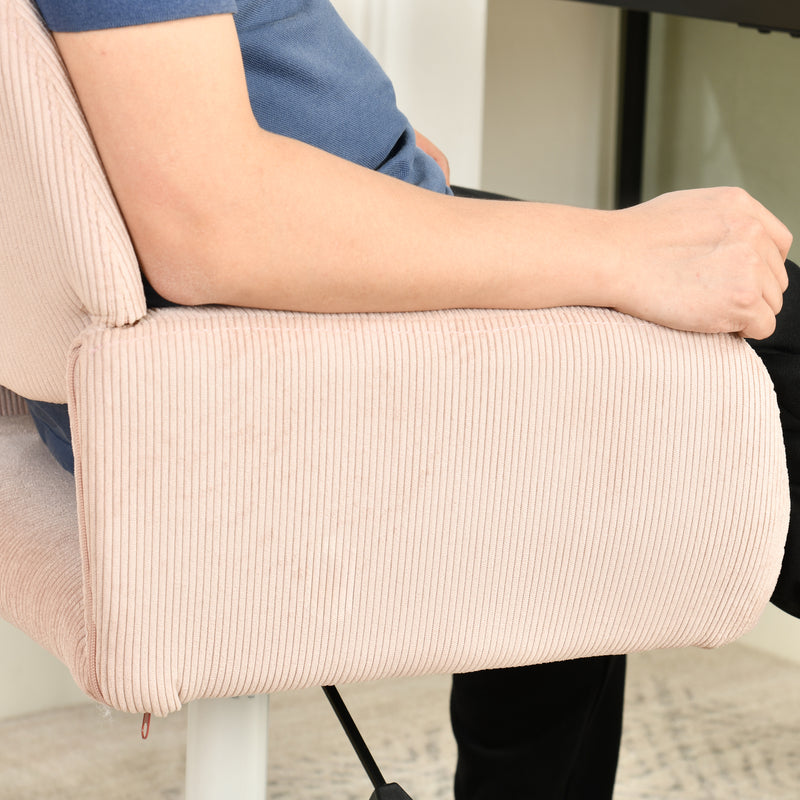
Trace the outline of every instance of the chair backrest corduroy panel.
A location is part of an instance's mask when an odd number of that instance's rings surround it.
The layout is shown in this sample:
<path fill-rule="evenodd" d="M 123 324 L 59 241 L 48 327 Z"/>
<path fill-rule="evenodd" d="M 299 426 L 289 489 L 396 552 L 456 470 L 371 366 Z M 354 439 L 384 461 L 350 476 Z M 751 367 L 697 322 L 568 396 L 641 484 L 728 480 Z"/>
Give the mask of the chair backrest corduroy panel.
<path fill-rule="evenodd" d="M 27 407 L 24 399 L 4 387 L 0 386 L 0 416 L 17 416 L 27 414 Z"/>
<path fill-rule="evenodd" d="M 66 401 L 66 354 L 77 333 L 89 325 L 116 326 L 132 323 L 144 315 L 146 308 L 136 256 L 67 75 L 50 35 L 30 0 L 5 0 L 0 6 L 0 285 L 0 383 L 27 397 L 56 402 Z"/>

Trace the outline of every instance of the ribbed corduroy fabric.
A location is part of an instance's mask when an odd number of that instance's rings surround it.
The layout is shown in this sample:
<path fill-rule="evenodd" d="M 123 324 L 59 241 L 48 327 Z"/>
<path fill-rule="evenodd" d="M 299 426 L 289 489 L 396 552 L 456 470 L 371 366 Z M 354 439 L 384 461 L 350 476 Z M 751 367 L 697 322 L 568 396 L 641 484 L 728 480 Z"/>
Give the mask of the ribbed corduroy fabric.
<path fill-rule="evenodd" d="M 68 665 L 79 684 L 85 685 L 90 668 L 87 664 L 82 576 L 73 482 L 70 476 L 55 463 L 37 434 L 30 416 L 0 416 L 0 615 L 27 633 Z"/>
<path fill-rule="evenodd" d="M 26 397 L 54 402 L 66 402 L 64 367 L 71 342 L 88 324 L 121 325 L 133 322 L 145 313 L 145 300 L 134 251 L 102 169 L 82 115 L 49 33 L 28 0 L 7 0 L 0 5 L 0 276 L 5 301 L 0 319 L 0 382 Z"/>
<path fill-rule="evenodd" d="M 4 387 L 0 386 L 0 416 L 12 416 L 26 414 L 27 410 L 25 400 Z"/>
<path fill-rule="evenodd" d="M 90 654 L 102 698 L 117 708 L 165 713 L 196 697 L 244 694 L 418 673 L 461 671 L 671 646 L 722 644 L 746 631 L 768 599 L 779 569 L 788 518 L 788 496 L 780 427 L 771 384 L 756 355 L 737 337 L 682 334 L 604 310 L 570 309 L 530 312 L 469 311 L 331 316 L 217 309 L 162 309 L 127 329 L 86 331 L 71 358 L 71 399 L 81 535 L 86 568 Z"/>

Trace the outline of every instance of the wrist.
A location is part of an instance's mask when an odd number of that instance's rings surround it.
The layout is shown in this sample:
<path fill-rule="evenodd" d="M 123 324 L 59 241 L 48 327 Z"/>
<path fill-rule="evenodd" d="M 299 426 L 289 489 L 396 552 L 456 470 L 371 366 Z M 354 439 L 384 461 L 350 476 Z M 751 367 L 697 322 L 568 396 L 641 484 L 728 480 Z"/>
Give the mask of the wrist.
<path fill-rule="evenodd" d="M 579 209 L 585 217 L 576 223 L 576 240 L 581 251 L 579 255 L 582 262 L 581 274 L 578 279 L 580 304 L 594 307 L 615 308 L 621 303 L 628 277 L 626 272 L 624 220 L 621 216 L 621 212 L 590 209 Z"/>

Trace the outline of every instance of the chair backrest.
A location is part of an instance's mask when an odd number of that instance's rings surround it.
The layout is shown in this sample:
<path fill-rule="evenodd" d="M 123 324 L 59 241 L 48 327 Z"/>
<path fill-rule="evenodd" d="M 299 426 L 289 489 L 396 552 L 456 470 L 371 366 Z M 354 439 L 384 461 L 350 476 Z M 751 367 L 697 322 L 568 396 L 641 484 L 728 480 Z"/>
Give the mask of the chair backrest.
<path fill-rule="evenodd" d="M 0 416 L 17 416 L 27 414 L 27 409 L 24 399 L 15 394 L 4 387 L 0 386 Z"/>
<path fill-rule="evenodd" d="M 66 355 L 75 336 L 89 325 L 116 326 L 132 323 L 146 314 L 146 306 L 136 256 L 62 62 L 52 40 L 31 0 L 3 0 L 0 10 L 0 285 L 0 383 L 27 397 L 55 402 L 66 402 Z"/>

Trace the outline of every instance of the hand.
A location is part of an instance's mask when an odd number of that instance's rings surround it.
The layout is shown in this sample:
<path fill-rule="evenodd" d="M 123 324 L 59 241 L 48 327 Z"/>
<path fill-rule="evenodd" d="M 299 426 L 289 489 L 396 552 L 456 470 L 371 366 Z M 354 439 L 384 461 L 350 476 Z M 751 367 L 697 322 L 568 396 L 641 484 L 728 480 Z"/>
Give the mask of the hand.
<path fill-rule="evenodd" d="M 415 130 L 416 140 L 417 146 L 428 155 L 438 164 L 444 173 L 447 185 L 450 185 L 450 171 L 448 159 L 430 140 L 419 132 Z"/>
<path fill-rule="evenodd" d="M 742 189 L 718 188 L 670 193 L 635 207 L 617 212 L 620 228 L 615 231 L 621 251 L 619 270 L 620 301 L 613 303 L 616 309 L 672 328 L 709 333 L 734 332 L 744 337 L 759 339 L 768 337 L 775 329 L 775 318 L 782 305 L 782 295 L 788 284 L 784 262 L 792 242 L 792 235 L 781 222 Z"/>

